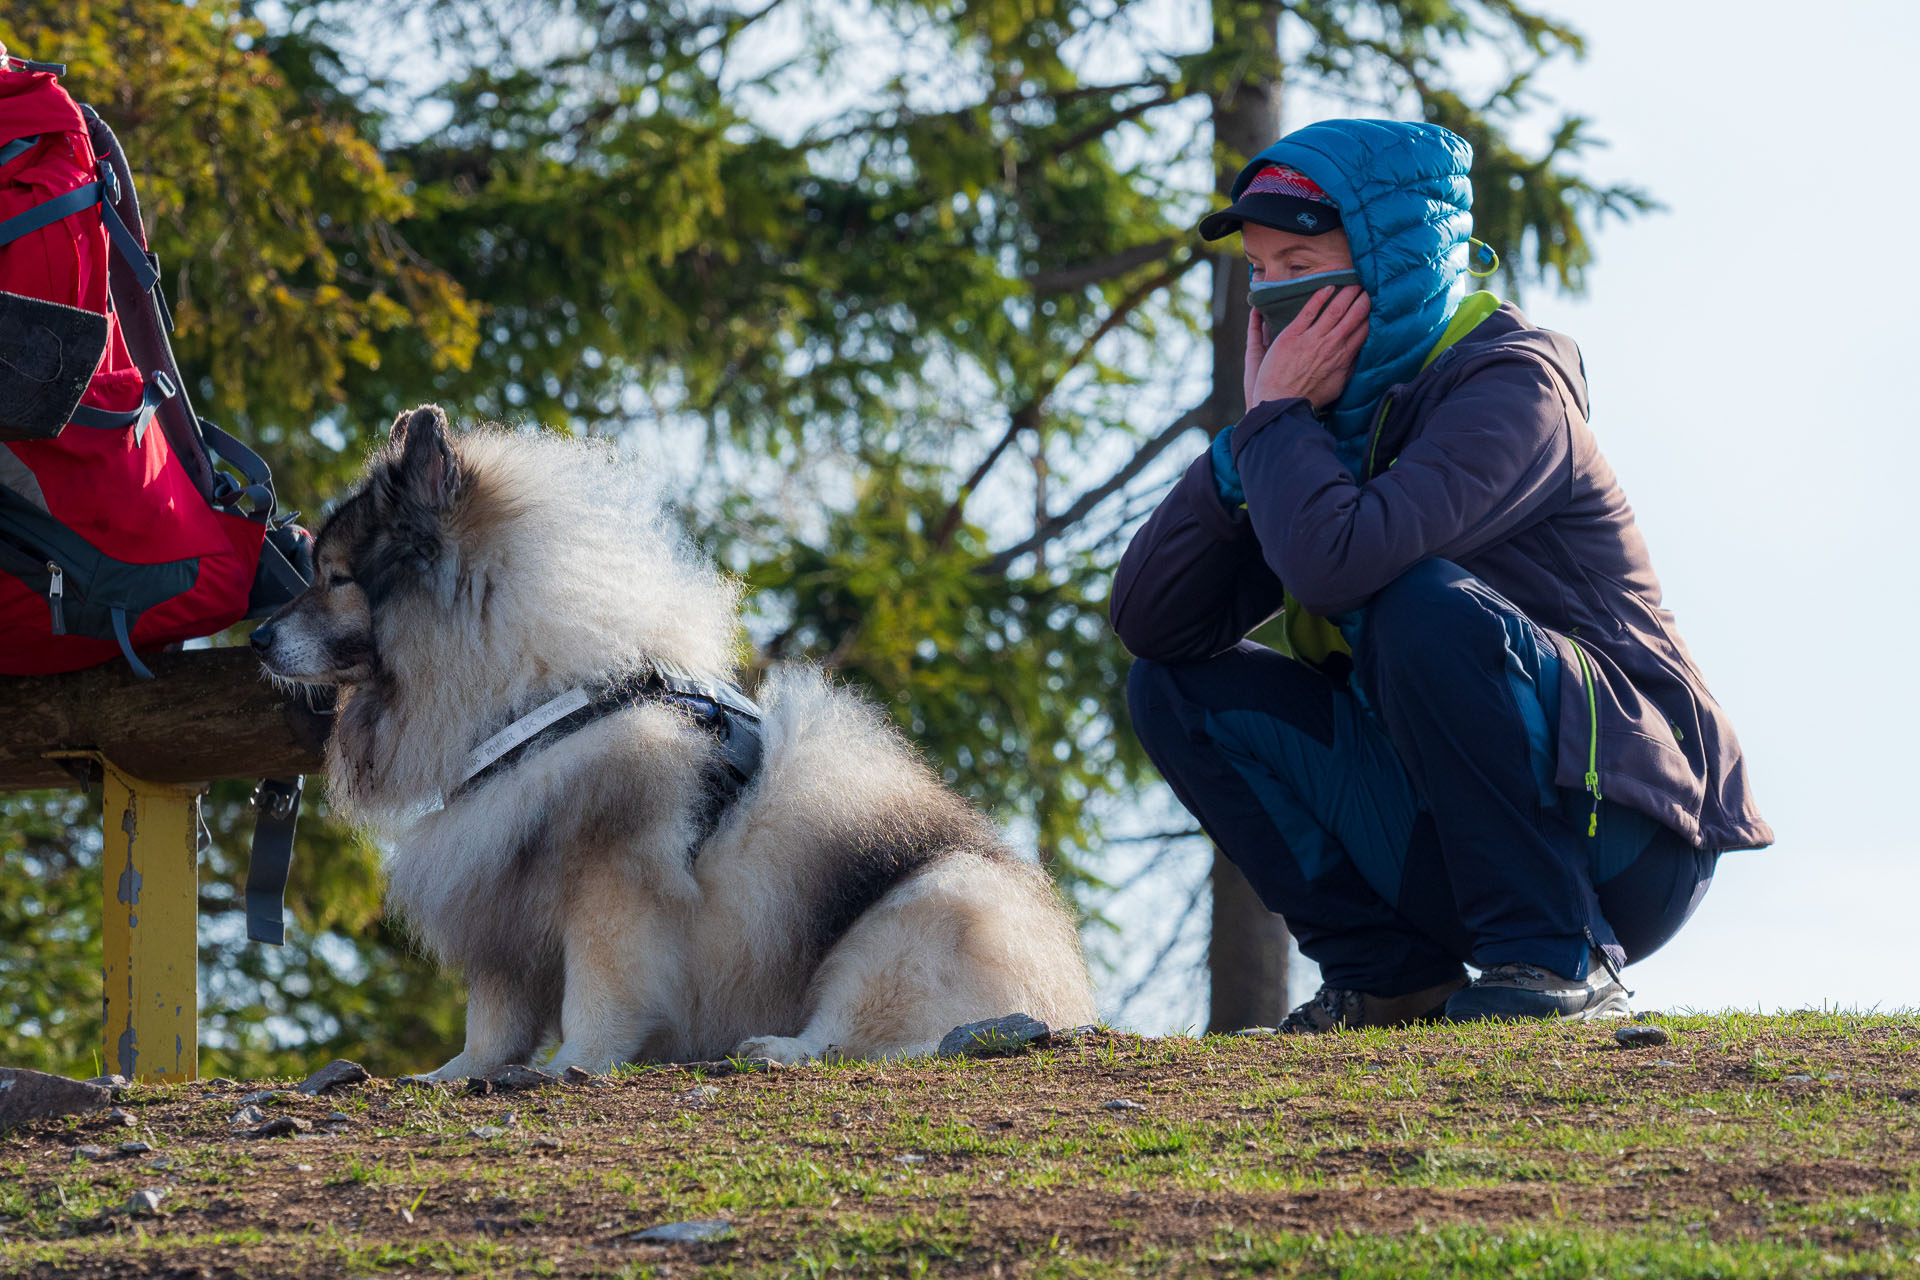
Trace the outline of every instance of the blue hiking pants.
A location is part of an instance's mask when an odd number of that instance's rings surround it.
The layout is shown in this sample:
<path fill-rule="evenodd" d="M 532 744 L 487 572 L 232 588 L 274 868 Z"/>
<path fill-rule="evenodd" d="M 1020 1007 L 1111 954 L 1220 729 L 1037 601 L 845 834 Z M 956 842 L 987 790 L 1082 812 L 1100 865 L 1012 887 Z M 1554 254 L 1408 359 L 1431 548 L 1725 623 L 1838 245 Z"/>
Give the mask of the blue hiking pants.
<path fill-rule="evenodd" d="M 1140 740 L 1175 792 L 1272 911 L 1281 914 L 1328 984 L 1391 997 L 1459 976 L 1462 964 L 1531 963 L 1575 979 L 1586 976 L 1592 944 L 1622 967 L 1657 950 L 1690 918 L 1710 883 L 1716 858 L 1634 810 L 1603 802 L 1591 837 L 1592 798 L 1552 785 L 1560 665 L 1546 636 L 1520 610 L 1455 564 L 1430 559 L 1375 595 L 1358 618 L 1353 676 L 1345 684 L 1250 641 L 1198 665 L 1135 662 L 1129 681 L 1129 705 Z"/>

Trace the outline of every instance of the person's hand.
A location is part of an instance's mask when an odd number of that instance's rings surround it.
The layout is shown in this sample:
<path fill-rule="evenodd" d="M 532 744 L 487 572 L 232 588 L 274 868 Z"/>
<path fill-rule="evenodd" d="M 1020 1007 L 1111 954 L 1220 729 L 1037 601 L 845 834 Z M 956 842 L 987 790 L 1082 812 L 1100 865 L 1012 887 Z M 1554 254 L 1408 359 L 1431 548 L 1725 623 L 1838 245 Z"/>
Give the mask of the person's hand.
<path fill-rule="evenodd" d="M 1250 309 L 1245 364 L 1244 387 L 1248 410 L 1263 402 L 1292 397 L 1306 398 L 1317 412 L 1332 404 L 1343 392 L 1368 332 L 1369 298 L 1361 287 L 1349 286 L 1336 291 L 1330 288 L 1316 292 L 1299 315 L 1273 338 L 1267 338 L 1265 324 L 1257 309 Z"/>

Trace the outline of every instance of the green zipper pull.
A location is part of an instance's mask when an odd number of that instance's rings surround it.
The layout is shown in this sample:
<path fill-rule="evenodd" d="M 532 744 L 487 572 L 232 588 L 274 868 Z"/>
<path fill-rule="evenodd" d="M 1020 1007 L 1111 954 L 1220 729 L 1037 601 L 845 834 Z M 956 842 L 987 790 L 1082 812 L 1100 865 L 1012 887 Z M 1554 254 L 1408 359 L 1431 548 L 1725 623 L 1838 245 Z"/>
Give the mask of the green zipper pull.
<path fill-rule="evenodd" d="M 1581 666 L 1588 701 L 1590 734 L 1588 767 L 1583 780 L 1593 799 L 1587 834 L 1590 839 L 1597 835 L 1598 811 L 1602 799 L 1597 768 L 1597 746 L 1598 732 L 1597 699 L 1594 686 L 1594 674 L 1582 645 L 1568 637 L 1569 644 L 1574 648 Z"/>

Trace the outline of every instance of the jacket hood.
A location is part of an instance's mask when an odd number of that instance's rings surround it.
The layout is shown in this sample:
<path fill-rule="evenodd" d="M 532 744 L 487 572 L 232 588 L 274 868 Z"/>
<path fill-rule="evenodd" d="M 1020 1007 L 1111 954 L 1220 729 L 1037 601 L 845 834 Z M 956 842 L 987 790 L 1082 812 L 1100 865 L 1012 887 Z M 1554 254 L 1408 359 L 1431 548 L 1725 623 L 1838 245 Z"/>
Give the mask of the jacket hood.
<path fill-rule="evenodd" d="M 1343 119 L 1318 122 L 1290 133 L 1254 157 L 1232 185 L 1236 200 L 1259 170 L 1270 164 L 1290 165 L 1317 183 L 1338 206 L 1360 280 L 1372 302 L 1369 332 L 1347 387 L 1326 422 L 1350 465 L 1355 459 L 1385 389 L 1413 376 L 1466 291 L 1467 244 L 1472 231 L 1470 169 L 1473 148 L 1463 139 L 1438 125 L 1376 120 Z"/>
<path fill-rule="evenodd" d="M 1380 460 L 1390 460 L 1404 445 L 1422 412 L 1420 406 L 1446 393 L 1458 380 L 1486 364 L 1525 360 L 1550 367 L 1571 391 L 1583 418 L 1591 412 L 1582 357 L 1574 340 L 1563 334 L 1537 327 L 1512 303 L 1504 303 L 1446 350 L 1434 363 L 1410 378 L 1403 400 L 1408 412 L 1403 412 L 1400 401 L 1389 415 L 1376 442 L 1368 435 L 1369 455 Z M 1369 458 L 1363 457 L 1355 475 L 1372 475 Z"/>
<path fill-rule="evenodd" d="M 1504 358 L 1516 353 L 1524 353 L 1551 366 L 1571 390 L 1583 417 L 1590 416 L 1591 411 L 1583 359 L 1575 341 L 1567 335 L 1535 326 L 1513 303 L 1505 303 L 1455 344 L 1443 360 L 1467 360 L 1485 357 Z"/>

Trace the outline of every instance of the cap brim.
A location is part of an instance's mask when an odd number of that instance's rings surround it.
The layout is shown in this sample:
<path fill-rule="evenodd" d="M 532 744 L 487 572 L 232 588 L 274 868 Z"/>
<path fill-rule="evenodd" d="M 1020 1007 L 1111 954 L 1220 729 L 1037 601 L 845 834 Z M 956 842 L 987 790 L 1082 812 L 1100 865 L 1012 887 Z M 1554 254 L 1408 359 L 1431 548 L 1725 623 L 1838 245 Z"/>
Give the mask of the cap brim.
<path fill-rule="evenodd" d="M 1200 222 L 1197 229 L 1202 238 L 1210 241 L 1220 239 L 1242 229 L 1244 223 L 1249 222 L 1297 235 L 1316 236 L 1341 228 L 1340 212 L 1331 205 L 1302 198 L 1271 193 L 1259 193 L 1243 196 L 1227 208 L 1211 213 Z"/>

